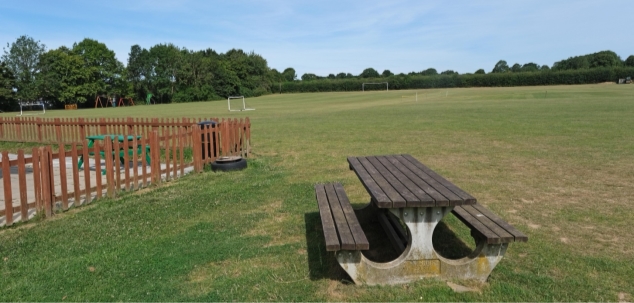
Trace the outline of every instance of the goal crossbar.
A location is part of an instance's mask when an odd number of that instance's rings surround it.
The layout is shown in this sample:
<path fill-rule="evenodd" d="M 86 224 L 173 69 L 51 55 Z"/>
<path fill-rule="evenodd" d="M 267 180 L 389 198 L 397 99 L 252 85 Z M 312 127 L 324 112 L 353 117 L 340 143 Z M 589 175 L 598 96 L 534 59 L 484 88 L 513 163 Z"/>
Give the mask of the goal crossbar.
<path fill-rule="evenodd" d="M 386 86 L 386 91 L 389 91 L 389 83 L 387 82 L 380 82 L 376 83 L 362 83 L 362 91 L 365 91 L 365 85 L 381 85 L 385 84 Z"/>

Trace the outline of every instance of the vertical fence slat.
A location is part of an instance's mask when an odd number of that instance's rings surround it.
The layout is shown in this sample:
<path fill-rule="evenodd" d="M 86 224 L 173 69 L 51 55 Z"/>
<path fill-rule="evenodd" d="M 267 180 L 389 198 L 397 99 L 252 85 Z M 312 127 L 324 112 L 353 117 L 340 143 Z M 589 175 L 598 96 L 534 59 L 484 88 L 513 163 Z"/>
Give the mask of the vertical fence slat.
<path fill-rule="evenodd" d="M 176 129 L 173 129 L 172 132 L 171 140 L 172 148 L 172 156 L 173 172 L 172 170 L 173 175 L 173 179 L 177 179 L 177 140 L 176 135 L 177 137 Z"/>
<path fill-rule="evenodd" d="M 28 219 L 28 201 L 27 190 L 26 173 L 26 169 L 24 152 L 22 149 L 18 149 L 18 159 L 17 163 L 18 167 L 18 173 L 19 191 L 20 199 L 21 221 L 25 223 Z"/>
<path fill-rule="evenodd" d="M 128 134 L 127 136 L 128 131 L 126 131 L 126 135 L 124 135 L 123 153 L 124 163 L 123 167 L 124 171 L 124 187 L 126 191 L 130 191 L 130 161 L 129 152 L 131 152 L 130 145 L 131 142 L 128 139 Z"/>
<path fill-rule="evenodd" d="M 142 173 L 141 178 L 141 187 L 146 187 L 147 185 L 148 174 L 147 173 L 147 164 L 148 166 L 147 159 L 148 156 L 147 153 L 146 145 L 149 144 L 146 138 L 146 136 L 142 136 L 141 139 L 140 143 L 142 147 L 141 152 Z"/>
<path fill-rule="evenodd" d="M 51 171 L 50 154 L 47 147 L 41 147 L 40 149 L 41 161 L 41 181 L 45 215 L 47 217 L 52 217 L 52 209 L 51 181 L 50 175 Z"/>
<path fill-rule="evenodd" d="M 179 152 L 180 158 L 180 177 L 184 176 L 184 169 L 185 165 L 184 160 L 184 150 L 186 142 L 189 137 L 190 136 L 186 136 L 186 129 L 181 129 L 181 130 L 178 137 L 179 146 L 180 154 Z"/>
<path fill-rule="evenodd" d="M 151 182 L 154 184 L 160 184 L 161 180 L 160 175 L 161 175 L 160 154 L 160 145 L 158 131 L 152 131 L 150 144 L 151 146 L 151 166 L 152 178 Z"/>
<path fill-rule="evenodd" d="M 60 178 L 61 191 L 62 205 L 62 209 L 67 211 L 68 207 L 68 192 L 66 172 L 66 155 L 65 148 L 64 144 L 59 144 L 59 157 L 58 162 L 59 160 Z"/>
<path fill-rule="evenodd" d="M 82 152 L 82 157 L 84 161 L 83 163 L 84 173 L 84 179 L 85 199 L 85 203 L 87 203 L 91 201 L 91 190 L 90 171 L 89 164 L 90 164 L 88 143 L 86 139 L 83 139 Z"/>
<path fill-rule="evenodd" d="M 41 192 L 41 175 L 40 168 L 41 166 L 39 148 L 35 147 L 32 150 L 32 162 L 34 183 L 34 189 L 36 205 L 36 211 L 41 213 L 43 209 L 42 199 Z"/>
<path fill-rule="evenodd" d="M 135 190 L 139 188 L 138 179 L 138 162 L 139 154 L 138 156 L 139 146 L 137 140 L 137 136 L 133 134 L 132 143 L 132 161 L 133 161 L 131 165 L 133 168 L 133 183 L 132 190 Z"/>
<path fill-rule="evenodd" d="M 8 151 L 2 151 L 2 170 L 4 191 L 5 209 L 5 218 L 6 226 L 11 226 L 13 223 L 13 212 L 11 182 L 11 176 L 9 155 Z"/>
<path fill-rule="evenodd" d="M 111 198 L 115 196 L 115 191 L 113 163 L 112 155 L 113 149 L 112 141 L 110 136 L 105 136 L 104 156 L 106 161 L 105 167 L 106 171 L 107 189 L 107 195 Z"/>
<path fill-rule="evenodd" d="M 78 162 L 77 144 L 76 143 L 72 143 L 71 150 L 71 157 L 73 172 L 73 177 L 74 199 L 74 206 L 77 207 L 80 205 L 80 190 Z"/>
<path fill-rule="evenodd" d="M 103 182 L 102 171 L 103 171 L 101 163 L 101 150 L 104 149 L 101 144 L 100 145 L 98 141 L 94 141 L 94 147 L 93 151 L 95 166 L 95 183 L 96 195 L 95 199 L 101 199 L 103 196 Z"/>
<path fill-rule="evenodd" d="M 117 192 L 120 190 L 121 186 L 121 167 L 120 160 L 121 146 L 119 138 L 116 135 L 113 141 L 112 140 L 113 146 L 113 148 L 111 153 L 105 155 L 108 157 L 112 157 L 113 161 L 113 165 L 115 173 L 115 191 Z"/>
<path fill-rule="evenodd" d="M 170 155 L 169 138 L 166 134 L 160 139 L 161 143 L 161 146 L 163 146 L 165 154 L 165 163 L 166 169 L 165 167 L 166 175 L 166 180 L 169 180 L 170 174 L 170 159 L 171 159 Z"/>
<path fill-rule="evenodd" d="M 194 126 L 193 125 L 191 135 L 192 133 L 192 151 L 194 170 L 197 172 L 201 172 L 203 169 L 202 164 L 202 157 L 203 155 L 200 146 L 202 146 L 201 137 L 201 131 L 199 127 Z"/>

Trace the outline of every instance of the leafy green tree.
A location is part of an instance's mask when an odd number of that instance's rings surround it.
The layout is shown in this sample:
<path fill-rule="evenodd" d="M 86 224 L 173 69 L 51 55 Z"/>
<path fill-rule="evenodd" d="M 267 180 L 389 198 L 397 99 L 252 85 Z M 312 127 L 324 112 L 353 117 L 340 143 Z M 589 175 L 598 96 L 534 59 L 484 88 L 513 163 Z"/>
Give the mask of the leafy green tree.
<path fill-rule="evenodd" d="M 542 65 L 540 69 L 540 71 L 550 71 L 550 67 L 547 65 Z"/>
<path fill-rule="evenodd" d="M 115 58 L 115 53 L 104 44 L 92 39 L 86 38 L 78 43 L 74 43 L 72 49 L 73 53 L 81 57 L 84 62 L 84 68 L 90 71 L 91 76 L 87 83 L 92 91 L 91 95 L 100 94 L 108 94 L 117 93 L 121 95 L 123 92 L 116 90 L 121 90 L 124 67 L 122 63 Z"/>
<path fill-rule="evenodd" d="M 452 70 L 447 70 L 440 73 L 442 75 L 458 75 L 459 73 Z"/>
<path fill-rule="evenodd" d="M 419 73 L 422 75 L 424 75 L 431 76 L 438 75 L 438 73 L 436 69 L 432 68 L 429 68 Z"/>
<path fill-rule="evenodd" d="M 590 68 L 605 67 L 617 67 L 621 65 L 622 61 L 619 56 L 615 53 L 611 51 L 600 51 L 602 52 L 595 53 L 591 55 L 590 64 Z"/>
<path fill-rule="evenodd" d="M 474 73 L 477 74 L 485 74 L 487 73 L 483 70 L 485 69 L 479 69 Z"/>
<path fill-rule="evenodd" d="M 383 71 L 381 75 L 383 77 L 389 77 L 395 75 L 389 70 L 387 69 Z"/>
<path fill-rule="evenodd" d="M 525 64 L 521 67 L 521 71 L 524 72 L 534 72 L 539 71 L 541 67 L 538 64 L 530 62 Z"/>
<path fill-rule="evenodd" d="M 497 62 L 492 71 L 492 73 L 505 73 L 510 71 L 510 69 L 506 61 L 505 60 L 501 60 Z"/>
<path fill-rule="evenodd" d="M 84 59 L 67 48 L 63 46 L 60 48 L 46 52 L 40 58 L 38 66 L 40 72 L 37 79 L 37 86 L 41 96 L 46 99 L 63 103 L 83 103 L 87 101 L 87 96 L 94 94 L 94 87 L 90 80 L 93 75 L 92 69 L 86 69 Z"/>
<path fill-rule="evenodd" d="M 340 72 L 342 73 L 338 73 L 336 76 L 337 79 L 343 79 L 347 78 L 347 77 L 346 73 Z"/>
<path fill-rule="evenodd" d="M 624 61 L 625 66 L 632 67 L 634 67 L 634 55 L 630 55 L 625 61 L 625 63 Z"/>
<path fill-rule="evenodd" d="M 161 102 L 170 102 L 175 90 L 177 78 L 177 69 L 182 65 L 180 49 L 172 44 L 159 44 L 150 48 L 149 55 L 154 72 L 153 78 L 151 81 L 153 91 Z"/>
<path fill-rule="evenodd" d="M 381 76 L 379 74 L 375 69 L 371 68 L 366 68 L 359 76 L 362 78 L 377 78 Z"/>
<path fill-rule="evenodd" d="M 331 73 L 332 74 L 330 74 L 326 77 L 329 79 L 336 79 L 336 76 L 335 75 Z"/>
<path fill-rule="evenodd" d="M 0 62 L 0 108 L 3 110 L 11 110 L 15 105 L 15 77 L 11 71 L 4 62 Z"/>
<path fill-rule="evenodd" d="M 15 84 L 17 91 L 17 98 L 20 100 L 36 100 L 38 97 L 36 83 L 36 78 L 38 71 L 38 64 L 40 57 L 46 50 L 46 46 L 30 37 L 24 35 L 19 37 L 16 41 L 10 44 L 7 43 L 7 48 L 3 48 L 4 53 L 1 58 L 15 77 Z"/>
<path fill-rule="evenodd" d="M 269 73 L 271 81 L 279 83 L 279 82 L 283 82 L 284 80 L 283 74 L 278 71 L 278 70 L 274 68 L 272 69 L 271 69 Z"/>
<path fill-rule="evenodd" d="M 510 71 L 515 73 L 517 72 L 521 72 L 521 65 L 517 63 L 516 63 L 511 67 Z"/>
<path fill-rule="evenodd" d="M 291 67 L 287 68 L 282 72 L 283 78 L 284 76 L 285 81 L 290 82 L 291 82 L 297 79 L 297 75 L 295 69 L 294 69 Z"/>
<path fill-rule="evenodd" d="M 154 78 L 154 71 L 152 61 L 150 57 L 149 51 L 137 45 L 133 45 L 131 48 L 128 59 L 127 70 L 127 78 L 129 82 L 131 82 L 133 90 L 139 99 L 144 99 L 147 93 L 152 91 L 152 87 L 151 83 Z"/>
<path fill-rule="evenodd" d="M 586 69 L 590 68 L 589 56 L 587 55 L 584 56 L 571 57 L 567 59 L 559 61 L 554 63 L 552 69 L 555 70 L 567 70 Z"/>
<path fill-rule="evenodd" d="M 319 78 L 314 74 L 310 73 L 306 73 L 302 75 L 301 80 L 304 81 L 309 81 L 316 80 Z"/>

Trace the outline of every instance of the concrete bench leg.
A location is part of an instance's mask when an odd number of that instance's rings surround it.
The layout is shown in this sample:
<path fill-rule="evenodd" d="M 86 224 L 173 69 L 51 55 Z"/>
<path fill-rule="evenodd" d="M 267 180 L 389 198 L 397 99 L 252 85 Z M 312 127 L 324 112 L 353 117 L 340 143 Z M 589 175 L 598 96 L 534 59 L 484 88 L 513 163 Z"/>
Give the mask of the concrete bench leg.
<path fill-rule="evenodd" d="M 442 218 L 451 211 L 453 207 L 431 207 L 429 208 L 412 208 L 388 209 L 392 213 L 405 223 L 409 232 L 408 244 L 401 256 L 391 262 L 381 263 L 370 261 L 359 251 L 337 251 L 336 256 L 337 260 L 342 267 L 350 276 L 355 283 L 372 285 L 379 284 L 394 284 L 405 283 L 432 277 L 444 279 L 472 279 L 485 281 L 493 269 L 501 259 L 507 248 L 507 244 L 487 244 L 482 241 L 478 242 L 476 248 L 473 253 L 464 258 L 456 260 L 445 259 L 437 254 L 433 247 L 432 240 L 433 231 Z"/>

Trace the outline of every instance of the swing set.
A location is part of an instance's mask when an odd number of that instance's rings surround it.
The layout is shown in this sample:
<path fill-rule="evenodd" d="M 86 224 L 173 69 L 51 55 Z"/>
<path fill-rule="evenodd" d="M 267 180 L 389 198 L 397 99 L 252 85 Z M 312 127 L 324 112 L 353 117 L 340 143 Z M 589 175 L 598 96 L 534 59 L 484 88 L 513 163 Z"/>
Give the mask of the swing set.
<path fill-rule="evenodd" d="M 102 95 L 97 95 L 95 101 L 95 108 L 96 108 L 100 107 L 105 108 L 104 104 L 108 105 L 109 103 L 113 107 L 129 106 L 133 106 L 135 105 L 132 97 L 120 97 L 117 103 L 116 101 L 116 97 L 112 97 L 112 98 Z"/>

